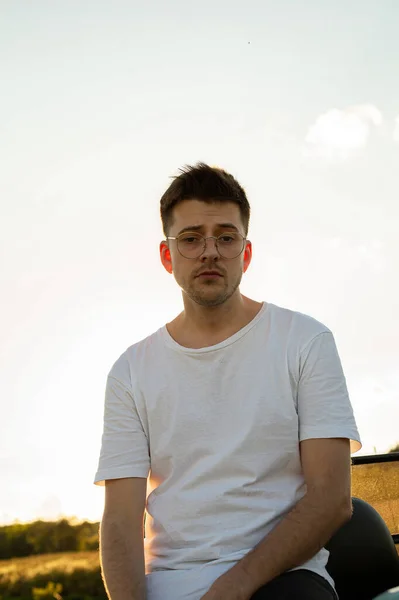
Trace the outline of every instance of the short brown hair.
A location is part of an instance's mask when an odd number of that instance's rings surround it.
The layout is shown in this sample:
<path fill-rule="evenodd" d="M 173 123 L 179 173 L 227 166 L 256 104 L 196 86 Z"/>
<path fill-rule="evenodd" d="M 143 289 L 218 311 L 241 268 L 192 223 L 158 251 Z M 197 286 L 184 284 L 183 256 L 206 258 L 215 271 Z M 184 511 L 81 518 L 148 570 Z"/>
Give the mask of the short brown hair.
<path fill-rule="evenodd" d="M 162 197 L 160 203 L 160 211 L 164 234 L 167 236 L 173 221 L 173 210 L 176 205 L 184 200 L 197 199 L 208 203 L 227 202 L 233 202 L 239 206 L 240 212 L 246 236 L 248 232 L 250 213 L 250 206 L 243 188 L 232 175 L 219 168 L 210 166 L 204 163 L 198 163 L 194 166 L 186 166 L 180 169 L 180 175 L 174 176 L 173 181 Z"/>

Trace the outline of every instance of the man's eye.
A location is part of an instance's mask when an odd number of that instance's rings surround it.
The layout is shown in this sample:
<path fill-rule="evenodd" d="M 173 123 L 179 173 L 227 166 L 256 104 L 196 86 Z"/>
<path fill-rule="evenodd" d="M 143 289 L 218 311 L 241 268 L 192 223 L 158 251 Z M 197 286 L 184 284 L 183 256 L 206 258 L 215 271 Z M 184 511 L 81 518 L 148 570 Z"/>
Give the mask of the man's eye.
<path fill-rule="evenodd" d="M 226 235 L 228 234 L 221 236 L 220 235 L 219 239 L 221 242 L 226 243 L 230 243 L 234 241 L 235 239 L 236 238 L 232 235 Z"/>
<path fill-rule="evenodd" d="M 182 242 L 190 244 L 192 244 L 199 241 L 201 239 L 195 236 L 187 236 L 182 238 L 181 237 Z"/>

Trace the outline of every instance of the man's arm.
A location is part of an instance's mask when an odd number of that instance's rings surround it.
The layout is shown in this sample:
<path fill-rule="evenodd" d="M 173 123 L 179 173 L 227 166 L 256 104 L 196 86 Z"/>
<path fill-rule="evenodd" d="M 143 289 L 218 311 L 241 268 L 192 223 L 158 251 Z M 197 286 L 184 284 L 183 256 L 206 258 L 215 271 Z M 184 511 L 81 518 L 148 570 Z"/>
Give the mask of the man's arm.
<path fill-rule="evenodd" d="M 338 438 L 326 439 L 305 439 L 300 445 L 302 467 L 307 488 L 306 494 L 271 532 L 251 551 L 232 568 L 219 578 L 201 600 L 217 600 L 228 597 L 234 600 L 248 600 L 259 588 L 287 570 L 299 566 L 316 555 L 338 529 L 352 517 L 350 465 L 350 451 L 349 440 Z"/>
<path fill-rule="evenodd" d="M 110 600 L 146 600 L 146 590 L 144 554 L 144 514 L 146 498 L 146 478 L 130 478 L 110 480 L 105 482 L 105 506 L 100 528 L 100 556 L 102 572 L 105 585 Z"/>

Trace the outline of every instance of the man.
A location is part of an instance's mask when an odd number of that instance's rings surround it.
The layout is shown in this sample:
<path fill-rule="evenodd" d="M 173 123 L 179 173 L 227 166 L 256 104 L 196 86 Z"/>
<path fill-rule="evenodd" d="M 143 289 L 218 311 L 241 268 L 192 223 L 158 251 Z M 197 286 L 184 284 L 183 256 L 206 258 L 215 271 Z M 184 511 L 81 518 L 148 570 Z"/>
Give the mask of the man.
<path fill-rule="evenodd" d="M 252 244 L 247 238 L 250 210 L 245 192 L 232 175 L 201 163 L 181 170 L 161 199 L 161 216 L 166 239 L 160 243 L 160 261 L 182 289 L 184 309 L 174 320 L 125 351 L 112 367 L 107 380 L 102 448 L 95 483 L 105 485 L 105 505 L 100 534 L 101 563 L 107 591 L 111 600 L 259 600 L 264 599 L 329 600 L 337 597 L 326 567 L 328 552 L 323 548 L 336 530 L 351 518 L 350 453 L 361 446 L 334 337 L 327 327 L 310 317 L 264 302 L 258 302 L 240 294 L 239 284 L 252 259 Z M 143 516 L 146 508 L 144 552 Z"/>

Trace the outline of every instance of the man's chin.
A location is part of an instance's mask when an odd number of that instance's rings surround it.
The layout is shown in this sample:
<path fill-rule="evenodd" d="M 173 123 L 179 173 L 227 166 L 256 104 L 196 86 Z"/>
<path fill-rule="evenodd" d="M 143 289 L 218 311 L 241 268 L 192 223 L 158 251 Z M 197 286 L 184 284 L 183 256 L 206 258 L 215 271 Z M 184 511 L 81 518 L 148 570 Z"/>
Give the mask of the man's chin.
<path fill-rule="evenodd" d="M 209 307 L 218 306 L 224 303 L 228 298 L 228 294 L 224 293 L 216 293 L 211 290 L 206 291 L 202 291 L 201 293 L 188 293 L 189 297 L 195 302 L 200 305 L 205 307 Z"/>

